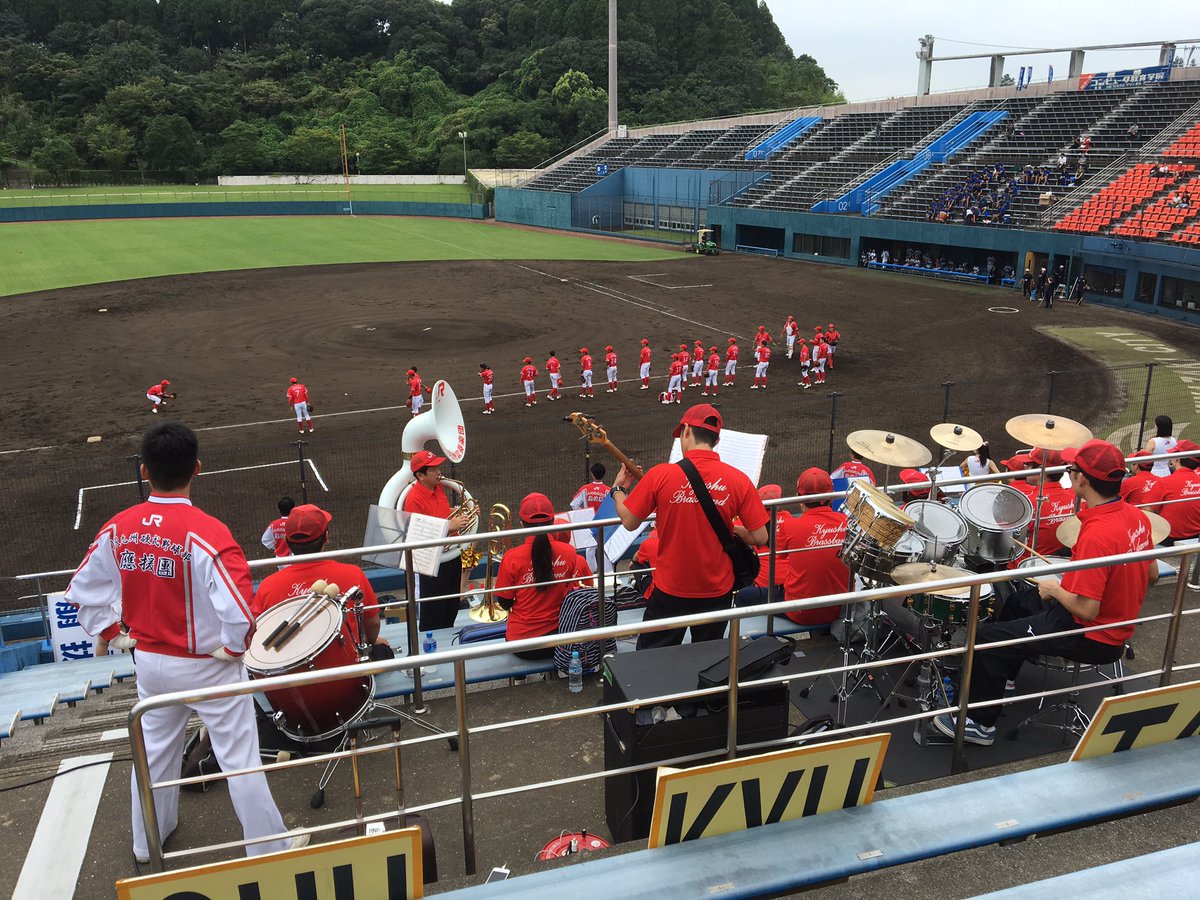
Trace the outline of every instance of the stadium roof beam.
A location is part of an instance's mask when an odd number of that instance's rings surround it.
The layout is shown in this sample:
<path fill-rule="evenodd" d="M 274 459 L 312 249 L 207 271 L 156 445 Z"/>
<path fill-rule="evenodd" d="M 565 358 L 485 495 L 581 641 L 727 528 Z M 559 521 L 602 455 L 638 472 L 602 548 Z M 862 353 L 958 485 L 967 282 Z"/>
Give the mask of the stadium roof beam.
<path fill-rule="evenodd" d="M 1076 78 L 1083 74 L 1084 51 L 1097 50 L 1130 49 L 1156 46 L 1160 48 L 1159 65 L 1169 65 L 1173 61 L 1177 44 L 1200 43 L 1200 38 L 1159 41 L 1037 49 L 1033 50 L 1016 49 L 1006 52 L 1021 56 L 1050 54 L 1070 52 L 1070 58 L 1068 78 Z M 927 34 L 919 39 L 920 49 L 916 54 L 918 61 L 918 95 L 927 95 L 930 91 L 932 64 L 936 61 L 949 61 L 975 59 L 990 59 L 991 65 L 988 87 L 998 87 L 1004 73 L 1005 53 L 981 53 L 936 57 L 933 54 L 935 36 Z"/>

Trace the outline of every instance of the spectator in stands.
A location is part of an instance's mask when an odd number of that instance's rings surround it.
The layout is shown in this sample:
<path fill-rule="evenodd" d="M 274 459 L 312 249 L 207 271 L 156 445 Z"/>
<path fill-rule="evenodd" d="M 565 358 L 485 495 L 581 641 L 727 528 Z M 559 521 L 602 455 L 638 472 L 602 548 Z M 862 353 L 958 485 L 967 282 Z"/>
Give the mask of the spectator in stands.
<path fill-rule="evenodd" d="M 1090 152 L 1092 145 L 1092 140 L 1090 135 L 1082 135 L 1081 138 L 1080 148 L 1082 153 L 1085 157 Z"/>
<path fill-rule="evenodd" d="M 1126 138 L 1131 143 L 1137 143 L 1140 132 L 1139 124 L 1133 122 L 1126 131 Z"/>
<path fill-rule="evenodd" d="M 846 591 L 849 586 L 849 571 L 840 554 L 847 524 L 846 513 L 833 511 L 828 500 L 814 501 L 801 503 L 801 515 L 789 519 L 780 526 L 777 537 L 777 549 L 788 553 L 783 579 L 785 599 L 789 601 L 823 596 Z M 803 471 L 797 479 L 796 492 L 800 496 L 831 493 L 834 489 L 830 474 L 816 467 Z M 840 606 L 834 605 L 785 613 L 787 618 L 802 625 L 830 624 L 838 615 Z"/>

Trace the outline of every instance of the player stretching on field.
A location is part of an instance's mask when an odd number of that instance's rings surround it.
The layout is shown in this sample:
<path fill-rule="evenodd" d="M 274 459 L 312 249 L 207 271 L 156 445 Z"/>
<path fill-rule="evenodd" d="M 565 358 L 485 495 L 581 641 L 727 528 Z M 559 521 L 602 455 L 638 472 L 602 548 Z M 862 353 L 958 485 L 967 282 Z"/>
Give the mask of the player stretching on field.
<path fill-rule="evenodd" d="M 298 381 L 297 377 L 292 377 L 286 394 L 288 402 L 294 410 L 298 427 L 300 433 L 304 433 L 306 423 L 310 433 L 315 431 L 310 413 L 309 402 L 306 386 Z"/>

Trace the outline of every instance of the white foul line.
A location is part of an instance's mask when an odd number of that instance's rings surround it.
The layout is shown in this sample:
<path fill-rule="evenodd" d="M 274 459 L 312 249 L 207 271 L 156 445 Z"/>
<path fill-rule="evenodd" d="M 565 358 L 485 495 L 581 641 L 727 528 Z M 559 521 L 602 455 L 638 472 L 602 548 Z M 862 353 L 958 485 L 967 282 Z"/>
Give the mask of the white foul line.
<path fill-rule="evenodd" d="M 314 461 L 310 458 L 305 459 L 314 475 L 326 493 L 330 491 L 316 466 Z"/>
<path fill-rule="evenodd" d="M 89 763 L 98 763 L 78 771 L 60 775 L 54 782 L 43 808 L 38 825 L 12 896 L 13 900 L 41 900 L 48 897 L 75 897 L 78 877 L 89 845 L 89 840 L 113 754 L 106 753 L 61 760 L 58 773 Z"/>
<path fill-rule="evenodd" d="M 663 289 L 672 290 L 684 289 L 707 288 L 714 286 L 710 283 L 706 284 L 676 285 L 672 285 L 662 284 L 649 280 L 669 273 L 656 273 L 651 275 L 638 276 L 634 275 L 627 276 L 628 278 Z"/>

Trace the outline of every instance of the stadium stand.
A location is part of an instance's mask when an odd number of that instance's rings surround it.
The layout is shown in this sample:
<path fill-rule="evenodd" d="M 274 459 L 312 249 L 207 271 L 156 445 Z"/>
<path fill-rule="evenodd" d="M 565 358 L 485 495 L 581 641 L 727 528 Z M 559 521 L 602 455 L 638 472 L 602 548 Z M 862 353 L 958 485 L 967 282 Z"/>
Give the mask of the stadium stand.
<path fill-rule="evenodd" d="M 1139 163 L 1089 198 L 1079 207 L 1054 224 L 1056 230 L 1098 233 L 1101 229 L 1126 215 L 1129 211 L 1160 193 L 1174 187 L 1176 180 L 1174 176 L 1164 178 L 1152 177 L 1151 173 L 1156 164 Z M 1187 165 L 1186 170 L 1190 172 L 1193 167 Z"/>

